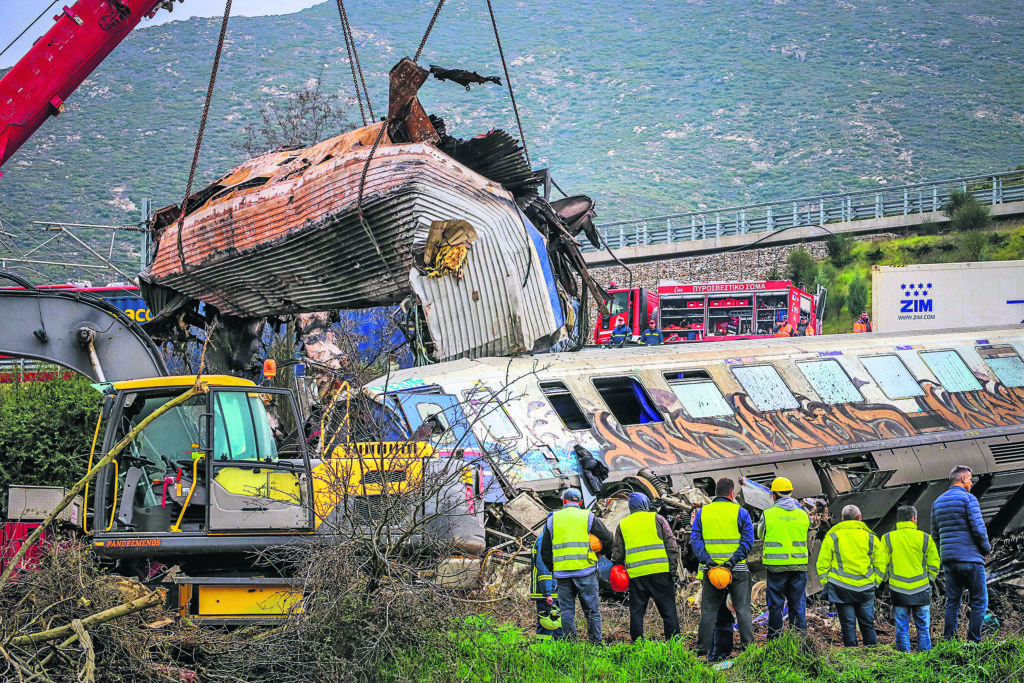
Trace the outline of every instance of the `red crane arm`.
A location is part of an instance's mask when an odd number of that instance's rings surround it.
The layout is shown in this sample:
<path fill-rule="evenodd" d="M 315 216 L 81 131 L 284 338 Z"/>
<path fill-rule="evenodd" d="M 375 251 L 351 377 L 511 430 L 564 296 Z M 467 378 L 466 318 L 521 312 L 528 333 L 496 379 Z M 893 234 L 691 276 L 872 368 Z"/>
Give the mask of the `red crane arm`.
<path fill-rule="evenodd" d="M 64 6 L 62 12 L 54 17 L 56 22 L 11 69 L 0 81 L 0 167 L 4 164 L 47 119 L 62 112 L 65 100 L 138 24 L 144 16 L 150 15 L 166 0 L 78 0 L 70 7 Z"/>

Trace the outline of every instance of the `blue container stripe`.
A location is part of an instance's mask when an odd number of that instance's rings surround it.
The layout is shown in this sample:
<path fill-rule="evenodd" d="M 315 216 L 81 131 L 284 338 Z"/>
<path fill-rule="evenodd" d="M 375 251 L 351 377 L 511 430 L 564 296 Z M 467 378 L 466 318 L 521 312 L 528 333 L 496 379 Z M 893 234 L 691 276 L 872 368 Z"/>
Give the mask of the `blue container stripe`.
<path fill-rule="evenodd" d="M 563 326 L 565 322 L 557 292 L 555 280 L 547 252 L 547 248 L 542 235 L 521 211 L 519 214 L 527 230 L 539 258 L 555 319 L 557 328 Z"/>

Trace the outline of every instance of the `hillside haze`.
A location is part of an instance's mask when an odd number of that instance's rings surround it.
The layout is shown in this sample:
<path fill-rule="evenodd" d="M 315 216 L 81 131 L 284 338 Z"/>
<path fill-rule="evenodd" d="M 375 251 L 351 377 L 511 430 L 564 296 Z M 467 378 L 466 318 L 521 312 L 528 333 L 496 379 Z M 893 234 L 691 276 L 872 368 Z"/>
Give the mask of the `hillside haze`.
<path fill-rule="evenodd" d="M 1024 15 L 1015 1 L 929 3 L 911 0 L 897 3 L 750 1 L 627 3 L 611 0 L 584 0 L 574 3 L 494 3 L 534 166 L 549 166 L 562 188 L 597 198 L 599 222 L 1004 170 L 1024 161 L 1024 100 L 1021 84 Z M 181 201 L 219 29 L 219 20 L 195 19 L 136 30 L 69 99 L 66 113 L 48 122 L 6 165 L 0 184 L 0 218 L 27 228 L 31 220 L 65 220 L 86 223 L 135 222 L 139 198 L 151 197 L 157 207 Z M 323 73 L 327 92 L 353 93 L 336 5 L 325 3 L 294 15 L 231 19 L 195 186 L 199 188 L 242 160 L 243 126 L 258 121 L 260 106 Z M 401 56 L 412 56 L 433 11 L 434 2 L 350 1 L 347 5 L 377 115 L 386 111 L 387 71 Z M 420 62 L 503 75 L 484 1 L 453 1 L 445 5 Z M 450 133 L 464 138 L 497 127 L 516 132 L 506 89 L 489 84 L 471 89 L 430 79 L 420 93 L 426 109 L 445 118 Z M 121 262 L 137 270 L 137 246 L 130 239 L 117 244 Z M 360 118 L 354 101 L 349 108 L 353 123 Z"/>

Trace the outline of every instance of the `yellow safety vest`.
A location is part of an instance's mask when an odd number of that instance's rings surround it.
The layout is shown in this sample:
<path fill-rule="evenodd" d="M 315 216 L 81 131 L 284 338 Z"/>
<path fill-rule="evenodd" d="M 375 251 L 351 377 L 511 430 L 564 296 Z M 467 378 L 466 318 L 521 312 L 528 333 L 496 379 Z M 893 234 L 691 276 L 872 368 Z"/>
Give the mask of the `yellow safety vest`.
<path fill-rule="evenodd" d="M 883 539 L 890 556 L 887 573 L 891 590 L 908 595 L 914 594 L 930 590 L 929 575 L 936 576 L 938 569 L 938 552 L 929 534 L 917 529 L 916 523 L 908 522 L 897 522 L 897 529 L 884 535 Z M 928 562 L 931 554 L 932 563 Z"/>
<path fill-rule="evenodd" d="M 591 511 L 570 505 L 552 514 L 552 533 L 553 571 L 556 575 L 561 572 L 571 572 L 590 568 L 597 564 L 597 558 L 590 548 L 589 531 L 588 527 Z"/>
<path fill-rule="evenodd" d="M 817 568 L 821 582 L 841 586 L 853 591 L 867 591 L 882 581 L 882 569 L 886 564 L 877 560 L 876 553 L 880 550 L 876 545 L 876 537 L 862 521 L 848 520 L 834 526 L 824 541 Z M 825 553 L 825 544 L 830 544 L 831 553 Z"/>
<path fill-rule="evenodd" d="M 739 516 L 740 506 L 734 502 L 720 501 L 715 501 L 702 507 L 700 514 L 703 540 L 707 551 L 717 565 L 723 564 L 728 561 L 740 546 L 741 536 L 739 528 Z M 745 560 L 738 564 L 745 565 Z"/>
<path fill-rule="evenodd" d="M 656 512 L 636 511 L 622 520 L 619 527 L 625 545 L 625 565 L 630 579 L 653 574 L 669 572 L 669 562 L 666 548 L 657 531 Z"/>
<path fill-rule="evenodd" d="M 807 540 L 810 523 L 808 514 L 800 507 L 790 511 L 777 505 L 764 511 L 765 529 L 762 560 L 765 566 L 800 565 L 806 567 L 808 561 Z"/>

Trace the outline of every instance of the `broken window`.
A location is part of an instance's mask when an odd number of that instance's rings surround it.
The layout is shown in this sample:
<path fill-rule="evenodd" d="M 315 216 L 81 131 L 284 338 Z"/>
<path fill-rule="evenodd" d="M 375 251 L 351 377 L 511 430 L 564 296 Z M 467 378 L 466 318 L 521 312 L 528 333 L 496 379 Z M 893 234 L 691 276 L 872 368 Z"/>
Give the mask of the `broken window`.
<path fill-rule="evenodd" d="M 775 367 L 770 365 L 757 365 L 753 366 L 742 366 L 733 368 L 733 372 L 739 382 L 750 397 L 758 410 L 765 411 L 795 409 L 799 407 L 798 401 L 785 383 Z"/>
<path fill-rule="evenodd" d="M 520 432 L 508 415 L 500 400 L 488 389 L 484 387 L 477 387 L 463 392 L 471 418 L 483 425 L 492 440 L 514 439 L 520 437 Z"/>
<path fill-rule="evenodd" d="M 891 355 L 864 356 L 859 359 L 867 371 L 889 399 L 894 400 L 922 396 L 924 392 L 915 378 L 898 356 Z"/>
<path fill-rule="evenodd" d="M 717 386 L 706 371 L 699 370 L 695 371 L 673 372 L 663 374 L 673 392 L 680 401 L 687 416 L 694 418 L 709 418 L 730 416 L 734 413 Z"/>
<path fill-rule="evenodd" d="M 955 351 L 948 350 L 944 351 L 921 352 L 920 356 L 936 377 L 939 383 L 948 391 L 952 392 L 975 391 L 982 389 L 980 383 L 962 359 Z"/>
<path fill-rule="evenodd" d="M 978 351 L 998 380 L 1006 387 L 1019 387 L 1024 386 L 1024 362 L 1012 347 L 1007 345 L 977 347 Z"/>
<path fill-rule="evenodd" d="M 796 363 L 815 391 L 824 402 L 830 404 L 837 404 L 858 402 L 864 400 L 860 392 L 843 369 L 839 362 L 833 359 L 815 361 L 801 362 Z"/>
<path fill-rule="evenodd" d="M 662 421 L 662 417 L 655 407 L 649 395 L 639 380 L 633 377 L 616 377 L 612 378 L 596 378 L 592 380 L 595 387 L 620 425 L 626 426 L 640 424 L 644 424 Z"/>
<path fill-rule="evenodd" d="M 589 429 L 591 425 L 579 406 L 576 400 L 563 382 L 541 382 L 540 387 L 554 410 L 568 430 L 576 431 Z"/>
<path fill-rule="evenodd" d="M 436 438 L 436 442 L 440 444 L 449 445 L 455 443 L 456 439 L 456 435 L 446 414 L 444 408 L 438 403 L 420 402 L 415 404 L 416 409 L 422 421 L 422 424 L 429 424 L 431 429 L 430 434 Z"/>

